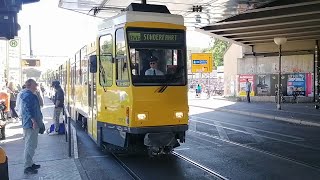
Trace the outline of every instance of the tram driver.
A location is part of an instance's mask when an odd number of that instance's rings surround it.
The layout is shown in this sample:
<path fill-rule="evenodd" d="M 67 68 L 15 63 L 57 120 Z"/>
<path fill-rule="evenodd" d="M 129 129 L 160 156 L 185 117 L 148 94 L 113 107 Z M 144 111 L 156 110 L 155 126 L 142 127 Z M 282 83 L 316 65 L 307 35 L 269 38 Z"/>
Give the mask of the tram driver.
<path fill-rule="evenodd" d="M 152 56 L 149 59 L 149 63 L 150 67 L 149 69 L 145 71 L 145 75 L 164 75 L 164 73 L 158 69 L 158 59 L 156 57 Z"/>

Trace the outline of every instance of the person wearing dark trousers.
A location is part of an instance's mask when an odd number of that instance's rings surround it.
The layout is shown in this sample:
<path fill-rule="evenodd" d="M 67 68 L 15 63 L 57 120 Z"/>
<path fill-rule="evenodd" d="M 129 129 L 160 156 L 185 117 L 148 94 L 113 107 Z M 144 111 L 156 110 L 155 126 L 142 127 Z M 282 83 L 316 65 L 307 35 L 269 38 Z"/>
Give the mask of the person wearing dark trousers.
<path fill-rule="evenodd" d="M 17 112 L 15 111 L 17 96 L 18 92 L 17 91 L 14 87 L 13 83 L 11 81 L 8 86 L 8 93 L 10 93 L 10 103 L 11 117 L 12 119 L 17 120 L 18 116 Z"/>
<path fill-rule="evenodd" d="M 246 90 L 247 101 L 248 103 L 252 102 L 250 101 L 250 97 L 251 89 L 252 89 L 251 84 L 248 80 L 249 79 L 246 79 L 245 92 Z"/>
<path fill-rule="evenodd" d="M 52 82 L 52 86 L 55 90 L 55 94 L 54 103 L 55 107 L 54 110 L 54 118 L 53 116 L 55 123 L 55 131 L 52 132 L 48 135 L 58 135 L 59 133 L 60 118 L 60 114 L 63 112 L 64 102 L 64 91 L 63 91 L 59 81 L 54 81 Z"/>

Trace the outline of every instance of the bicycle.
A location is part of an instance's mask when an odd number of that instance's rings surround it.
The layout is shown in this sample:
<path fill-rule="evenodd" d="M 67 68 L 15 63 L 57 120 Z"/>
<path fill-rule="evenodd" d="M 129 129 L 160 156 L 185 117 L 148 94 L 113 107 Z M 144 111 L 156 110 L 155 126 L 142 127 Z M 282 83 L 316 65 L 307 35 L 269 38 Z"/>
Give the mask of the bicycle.
<path fill-rule="evenodd" d="M 280 101 L 283 103 L 287 102 L 286 101 L 284 97 L 282 92 L 280 90 Z M 275 102 L 278 103 L 278 91 L 275 91 Z"/>
<path fill-rule="evenodd" d="M 291 103 L 295 103 L 293 102 L 297 103 L 298 103 L 298 95 L 299 97 L 301 93 L 299 92 L 301 91 L 293 91 L 292 96 L 293 96 L 292 100 L 294 101 Z"/>
<path fill-rule="evenodd" d="M 209 100 L 212 95 L 212 91 L 211 90 L 207 90 L 206 92 L 207 96 L 207 100 L 208 98 Z"/>

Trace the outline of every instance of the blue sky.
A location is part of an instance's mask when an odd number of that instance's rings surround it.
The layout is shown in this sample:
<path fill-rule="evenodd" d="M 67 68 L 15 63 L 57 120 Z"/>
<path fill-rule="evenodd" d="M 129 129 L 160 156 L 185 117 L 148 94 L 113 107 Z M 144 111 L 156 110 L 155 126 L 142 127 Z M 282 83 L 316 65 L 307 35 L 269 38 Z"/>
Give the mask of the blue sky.
<path fill-rule="evenodd" d="M 58 0 L 41 0 L 40 2 L 23 6 L 18 16 L 18 21 L 21 26 L 21 31 L 19 31 L 19 35 L 22 39 L 22 54 L 29 54 L 28 25 L 31 25 L 32 29 L 32 48 L 35 55 L 44 55 L 67 56 L 73 55 L 76 51 L 89 42 L 95 39 L 97 26 L 99 22 L 96 18 L 60 8 L 58 6 Z M 187 42 L 189 46 L 206 48 L 209 44 L 210 40 L 209 36 L 192 31 L 188 31 L 187 36 Z"/>

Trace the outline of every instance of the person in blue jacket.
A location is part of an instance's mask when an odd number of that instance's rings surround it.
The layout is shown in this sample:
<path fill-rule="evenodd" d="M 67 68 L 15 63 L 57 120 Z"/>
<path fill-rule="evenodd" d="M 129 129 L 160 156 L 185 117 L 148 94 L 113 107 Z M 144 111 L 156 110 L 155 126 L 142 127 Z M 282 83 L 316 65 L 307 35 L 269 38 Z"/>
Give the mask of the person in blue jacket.
<path fill-rule="evenodd" d="M 21 104 L 21 113 L 22 123 L 24 134 L 25 147 L 24 152 L 24 174 L 36 174 L 41 165 L 34 164 L 33 159 L 34 154 L 38 144 L 38 136 L 39 130 L 43 131 L 44 126 L 43 123 L 43 116 L 40 109 L 40 104 L 38 99 L 36 95 L 34 94 L 37 89 L 38 84 L 32 79 L 28 79 L 25 83 L 26 89 L 22 92 L 20 96 Z"/>

